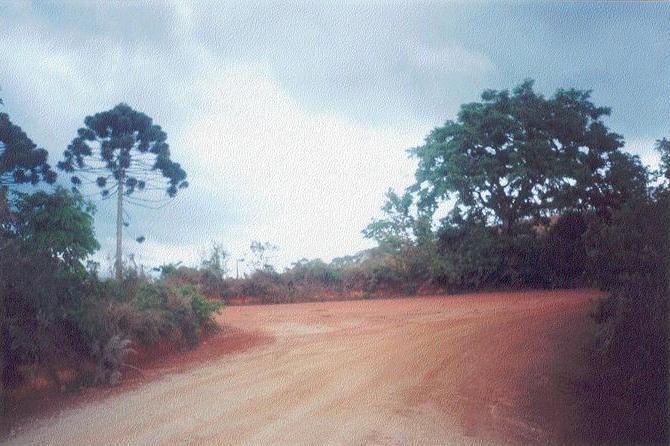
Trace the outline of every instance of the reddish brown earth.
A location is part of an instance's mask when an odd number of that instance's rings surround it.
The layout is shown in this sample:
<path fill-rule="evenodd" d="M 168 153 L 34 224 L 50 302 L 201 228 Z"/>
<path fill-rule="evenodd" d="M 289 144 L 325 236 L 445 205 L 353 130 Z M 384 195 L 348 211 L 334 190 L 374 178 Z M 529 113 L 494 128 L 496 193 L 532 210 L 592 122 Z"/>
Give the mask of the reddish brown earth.
<path fill-rule="evenodd" d="M 595 329 L 589 315 L 598 292 L 589 290 L 537 291 L 381 300 L 229 307 L 218 318 L 229 330 L 209 339 L 208 344 L 186 355 L 172 353 L 138 363 L 143 376 L 135 376 L 122 388 L 101 396 L 99 392 L 85 400 L 20 426 L 6 441 L 10 444 L 361 444 L 590 444 L 599 423 L 581 389 L 589 377 L 589 345 Z"/>
<path fill-rule="evenodd" d="M 39 376 L 23 386 L 10 392 L 7 403 L 9 409 L 4 419 L 0 420 L 0 441 L 10 432 L 19 429 L 26 424 L 26 420 L 56 416 L 59 412 L 84 404 L 102 400 L 110 396 L 125 392 L 147 382 L 153 381 L 172 373 L 182 373 L 205 362 L 221 358 L 223 356 L 238 353 L 272 341 L 271 337 L 258 332 L 243 330 L 231 327 L 224 326 L 211 333 L 207 333 L 195 349 L 187 350 L 180 343 L 168 342 L 150 347 L 145 347 L 134 345 L 123 369 L 123 380 L 120 386 L 112 387 L 91 387 L 76 389 L 70 379 L 73 375 L 72 369 L 64 367 L 59 372 L 60 378 L 67 382 L 69 388 L 63 391 L 45 376 Z"/>

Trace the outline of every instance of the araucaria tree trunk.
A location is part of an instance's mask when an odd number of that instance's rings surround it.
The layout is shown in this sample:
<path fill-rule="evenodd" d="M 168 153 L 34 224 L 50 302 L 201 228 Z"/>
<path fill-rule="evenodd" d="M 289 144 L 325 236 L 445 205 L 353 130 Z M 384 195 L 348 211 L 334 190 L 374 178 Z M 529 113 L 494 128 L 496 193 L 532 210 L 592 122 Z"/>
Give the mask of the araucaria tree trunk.
<path fill-rule="evenodd" d="M 119 179 L 117 191 L 117 208 L 116 231 L 116 250 L 115 267 L 116 279 L 120 282 L 123 278 L 122 242 L 123 208 L 124 175 L 121 172 Z"/>

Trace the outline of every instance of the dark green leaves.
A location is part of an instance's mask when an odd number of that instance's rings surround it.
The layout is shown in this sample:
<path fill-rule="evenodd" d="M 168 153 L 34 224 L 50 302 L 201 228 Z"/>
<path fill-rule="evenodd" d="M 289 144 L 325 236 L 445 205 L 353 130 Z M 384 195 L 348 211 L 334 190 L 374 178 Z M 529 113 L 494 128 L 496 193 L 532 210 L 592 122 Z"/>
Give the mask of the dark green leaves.
<path fill-rule="evenodd" d="M 13 124 L 6 113 L 0 113 L 0 185 L 28 183 L 35 184 L 42 180 L 52 184 L 56 178 L 56 174 L 47 162 L 48 155 L 46 150 L 37 147 L 29 137 L 24 133 L 20 127 Z"/>
<path fill-rule="evenodd" d="M 416 174 L 416 184 L 409 189 L 419 195 L 419 207 L 432 212 L 439 203 L 453 195 L 457 200 L 455 205 L 466 219 L 476 218 L 492 224 L 499 223 L 509 226 L 525 218 L 542 216 L 568 208 L 584 208 L 604 205 L 609 201 L 595 192 L 608 189 L 603 185 L 609 178 L 605 173 L 611 169 L 614 158 L 608 157 L 623 145 L 620 136 L 609 131 L 601 119 L 609 113 L 609 108 L 597 107 L 589 101 L 590 91 L 560 90 L 552 97 L 547 99 L 533 90 L 533 82 L 528 80 L 511 91 L 486 90 L 481 97 L 482 101 L 463 105 L 454 121 L 448 121 L 444 126 L 433 130 L 422 145 L 409 151 L 419 162 Z"/>
<path fill-rule="evenodd" d="M 666 138 L 656 141 L 656 150 L 660 153 L 661 157 L 661 167 L 660 174 L 666 177 L 666 179 L 670 179 L 670 141 Z"/>
<path fill-rule="evenodd" d="M 171 160 L 166 133 L 146 115 L 133 109 L 125 104 L 120 104 L 110 110 L 84 118 L 85 127 L 81 128 L 64 153 L 64 158 L 58 165 L 59 169 L 69 173 L 77 171 L 93 173 L 97 174 L 106 169 L 111 175 L 107 177 L 98 176 L 94 183 L 101 188 L 106 188 L 110 176 L 118 182 L 123 178 L 126 196 L 138 190 L 144 190 L 150 181 L 154 189 L 163 188 L 170 197 L 175 196 L 179 189 L 187 187 L 186 173 L 179 164 Z"/>
<path fill-rule="evenodd" d="M 57 262 L 63 262 L 70 267 L 83 268 L 82 263 L 84 259 L 98 249 L 99 245 L 94 236 L 93 227 L 92 206 L 83 201 L 80 195 L 68 193 L 65 189 L 59 188 L 52 194 L 40 191 L 31 195 L 16 193 L 12 205 L 15 210 L 13 231 L 27 251 L 36 256 L 40 256 L 52 259 Z"/>

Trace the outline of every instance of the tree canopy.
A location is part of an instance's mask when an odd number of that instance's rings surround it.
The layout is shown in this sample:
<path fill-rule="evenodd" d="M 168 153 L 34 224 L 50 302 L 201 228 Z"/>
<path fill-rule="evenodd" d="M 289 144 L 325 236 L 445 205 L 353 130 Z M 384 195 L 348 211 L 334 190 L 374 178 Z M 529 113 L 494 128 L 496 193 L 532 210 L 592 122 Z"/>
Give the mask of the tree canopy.
<path fill-rule="evenodd" d="M 116 192 L 118 186 L 122 183 L 125 195 L 130 195 L 137 190 L 154 189 L 165 190 L 170 197 L 175 196 L 180 188 L 187 187 L 186 173 L 179 164 L 171 160 L 166 133 L 145 114 L 134 110 L 126 104 L 119 104 L 112 109 L 85 118 L 85 127 L 79 129 L 78 134 L 64 152 L 64 159 L 57 164 L 60 169 L 72 174 L 71 180 L 75 188 L 87 183 L 94 183 L 103 190 L 103 196 Z M 98 175 L 94 179 L 86 175 Z"/>
<path fill-rule="evenodd" d="M 433 211 L 442 200 L 455 199 L 455 212 L 468 219 L 510 227 L 524 218 L 546 216 L 565 209 L 605 208 L 610 201 L 606 196 L 616 184 L 608 183 L 612 167 L 616 164 L 619 173 L 635 170 L 635 159 L 616 154 L 623 145 L 622 136 L 608 130 L 602 119 L 610 114 L 610 108 L 596 106 L 590 100 L 590 91 L 574 90 L 559 90 L 549 99 L 535 92 L 530 79 L 512 90 L 485 90 L 481 96 L 481 101 L 462 105 L 456 119 L 431 131 L 423 145 L 410 150 L 410 154 L 419 160 L 415 185 L 409 189 L 419 194 L 419 206 Z"/>
<path fill-rule="evenodd" d="M 271 262 L 279 248 L 279 247 L 269 242 L 252 241 L 250 247 L 251 255 L 251 259 L 250 263 L 255 270 L 259 270 L 272 271 L 274 268 Z"/>
<path fill-rule="evenodd" d="M 52 262 L 70 267 L 83 268 L 83 261 L 99 248 L 93 229 L 93 216 L 94 208 L 79 195 L 69 193 L 64 189 L 59 187 L 51 194 L 40 190 L 32 194 L 15 193 L 11 202 L 12 216 L 2 227 L 4 234 L 19 241 L 25 252 L 35 257 L 46 259 Z"/>
<path fill-rule="evenodd" d="M 12 123 L 7 113 L 0 113 L 0 185 L 29 183 L 34 185 L 41 181 L 52 183 L 56 180 L 56 174 L 47 162 L 48 154 L 46 150 L 38 147 L 26 134 L 20 127 Z"/>
<path fill-rule="evenodd" d="M 661 158 L 660 168 L 659 173 L 663 176 L 668 180 L 670 180 L 670 142 L 667 138 L 663 138 L 658 140 L 656 144 L 656 149 L 659 153 Z"/>
<path fill-rule="evenodd" d="M 414 197 L 408 192 L 400 195 L 391 189 L 386 192 L 386 201 L 382 209 L 385 218 L 375 219 L 361 232 L 367 238 L 375 239 L 384 250 L 398 251 L 408 244 L 418 243 L 420 245 L 432 239 L 431 215 L 415 208 Z"/>

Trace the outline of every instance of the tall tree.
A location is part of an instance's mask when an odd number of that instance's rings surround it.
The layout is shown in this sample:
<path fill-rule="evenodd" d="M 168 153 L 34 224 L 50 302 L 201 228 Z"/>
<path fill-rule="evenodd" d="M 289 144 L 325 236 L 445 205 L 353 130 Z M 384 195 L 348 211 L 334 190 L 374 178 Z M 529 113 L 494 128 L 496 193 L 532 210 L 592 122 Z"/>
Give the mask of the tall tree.
<path fill-rule="evenodd" d="M 390 189 L 385 193 L 386 201 L 381 209 L 385 217 L 381 219 L 375 219 L 362 231 L 365 238 L 375 239 L 382 248 L 392 251 L 399 251 L 405 246 L 420 242 L 432 236 L 430 215 L 420 212 L 414 212 L 414 198 L 408 191 L 399 196 L 394 190 Z"/>
<path fill-rule="evenodd" d="M 604 203 L 602 195 L 613 157 L 620 164 L 626 160 L 609 156 L 623 146 L 621 135 L 610 132 L 601 120 L 611 112 L 608 108 L 595 106 L 590 100 L 590 91 L 559 90 L 549 99 L 533 91 L 533 81 L 527 80 L 512 91 L 487 90 L 480 96 L 483 101 L 462 105 L 455 121 L 449 121 L 429 134 L 423 145 L 411 150 L 410 154 L 419 160 L 415 185 L 409 189 L 419 194 L 421 207 L 434 210 L 440 201 L 453 197 L 456 201 L 456 211 L 465 218 L 504 225 L 508 229 L 523 218 L 544 216 L 561 209 L 598 207 Z"/>
<path fill-rule="evenodd" d="M 216 242 L 212 242 L 209 251 L 202 254 L 201 263 L 201 269 L 206 272 L 212 275 L 217 279 L 222 280 L 228 272 L 228 263 L 230 255 L 221 243 Z"/>
<path fill-rule="evenodd" d="M 374 219 L 362 232 L 365 237 L 373 239 L 378 242 L 381 254 L 386 256 L 386 262 L 409 279 L 416 279 L 418 272 L 424 274 L 434 266 L 433 260 L 436 253 L 436 238 L 432 228 L 432 214 L 416 209 L 413 196 L 407 190 L 401 196 L 391 189 L 385 193 L 387 201 L 381 209 L 384 215 L 383 219 Z"/>
<path fill-rule="evenodd" d="M 85 127 L 78 129 L 78 136 L 74 138 L 64 153 L 64 160 L 58 163 L 58 168 L 71 174 L 71 180 L 74 188 L 78 189 L 87 184 L 94 184 L 102 190 L 101 194 L 103 198 L 116 194 L 117 203 L 115 272 L 118 280 L 122 280 L 122 242 L 123 210 L 125 203 L 144 205 L 149 201 L 134 197 L 135 193 L 156 190 L 165 192 L 168 198 L 174 197 L 179 189 L 187 187 L 186 173 L 179 164 L 171 160 L 166 133 L 146 115 L 133 109 L 125 104 L 119 104 L 112 109 L 85 118 Z"/>

